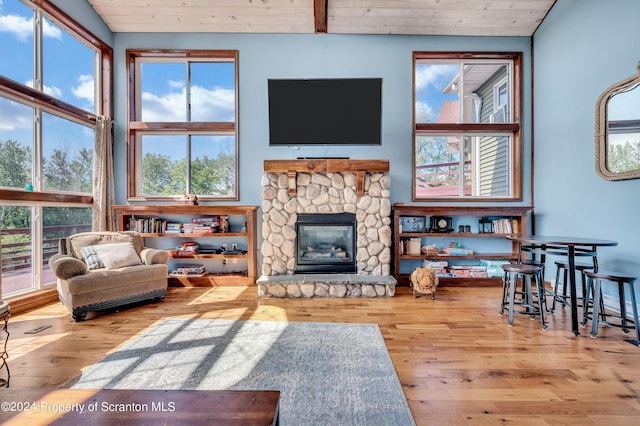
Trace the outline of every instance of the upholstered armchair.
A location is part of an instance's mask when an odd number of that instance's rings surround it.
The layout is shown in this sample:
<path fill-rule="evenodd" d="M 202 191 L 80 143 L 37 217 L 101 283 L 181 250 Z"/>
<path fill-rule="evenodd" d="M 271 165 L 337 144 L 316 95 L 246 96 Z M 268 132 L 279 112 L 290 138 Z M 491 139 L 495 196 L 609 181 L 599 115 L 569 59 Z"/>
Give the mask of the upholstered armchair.
<path fill-rule="evenodd" d="M 60 239 L 59 253 L 51 257 L 48 264 L 57 278 L 57 287 L 60 300 L 70 311 L 75 322 L 84 320 L 89 311 L 98 311 L 149 299 L 163 300 L 167 292 L 169 255 L 166 251 L 144 247 L 144 241 L 137 232 L 88 232 L 76 234 Z"/>

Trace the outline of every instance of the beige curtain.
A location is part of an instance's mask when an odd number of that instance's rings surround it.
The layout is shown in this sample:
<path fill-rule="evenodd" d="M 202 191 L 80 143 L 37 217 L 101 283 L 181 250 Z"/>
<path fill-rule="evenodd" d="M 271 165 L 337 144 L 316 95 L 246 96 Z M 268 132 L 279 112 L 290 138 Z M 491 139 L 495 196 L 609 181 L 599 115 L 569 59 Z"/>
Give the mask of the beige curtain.
<path fill-rule="evenodd" d="M 115 230 L 115 218 L 112 210 L 112 206 L 114 202 L 114 188 L 113 153 L 112 120 L 107 117 L 99 116 L 97 120 L 95 132 L 94 157 L 93 194 L 93 204 L 92 227 L 93 231 L 106 231 Z"/>

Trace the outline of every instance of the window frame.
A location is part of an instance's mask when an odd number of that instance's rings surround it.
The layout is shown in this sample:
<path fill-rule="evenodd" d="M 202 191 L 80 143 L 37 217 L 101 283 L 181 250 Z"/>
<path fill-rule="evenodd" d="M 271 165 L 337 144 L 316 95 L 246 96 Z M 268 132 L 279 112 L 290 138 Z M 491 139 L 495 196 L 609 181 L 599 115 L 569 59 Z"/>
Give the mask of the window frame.
<path fill-rule="evenodd" d="M 211 201 L 239 201 L 239 137 L 238 132 L 239 124 L 239 54 L 238 50 L 162 50 L 126 49 L 126 62 L 128 73 L 127 132 L 128 136 L 127 159 L 127 201 L 173 201 L 179 194 L 172 196 L 147 196 L 138 194 L 138 190 L 141 186 L 141 167 L 138 162 L 140 134 L 179 134 L 189 136 L 201 134 L 220 135 L 233 135 L 235 140 L 234 151 L 235 157 L 234 196 L 225 197 L 197 194 L 200 199 Z M 203 62 L 221 60 L 232 61 L 234 65 L 235 103 L 234 122 L 196 122 L 192 121 L 178 122 L 146 122 L 137 120 L 137 115 L 141 113 L 141 102 L 138 90 L 141 84 L 138 71 L 138 60 L 151 59 L 159 62 L 172 59 L 192 60 Z"/>
<path fill-rule="evenodd" d="M 87 111 L 48 94 L 38 89 L 27 86 L 7 77 L 0 75 L 0 95 L 5 98 L 32 108 L 37 117 L 41 117 L 44 112 L 75 123 L 95 128 L 98 115 L 112 116 L 113 54 L 112 48 L 102 41 L 60 9 L 47 0 L 21 0 L 34 11 L 34 19 L 41 24 L 43 16 L 54 22 L 69 34 L 98 53 L 94 63 L 95 71 L 95 88 L 94 112 Z M 8 206 L 30 207 L 32 212 L 31 231 L 32 272 L 31 286 L 23 292 L 7 295 L 9 299 L 26 295 L 35 291 L 46 289 L 55 289 L 55 281 L 45 282 L 45 272 L 46 266 L 43 261 L 43 225 L 42 210 L 47 207 L 64 207 L 93 208 L 93 198 L 91 194 L 49 190 L 28 191 L 24 189 L 3 187 L 0 191 L 0 204 Z M 39 151 L 42 143 L 39 129 L 34 132 L 32 146 Z M 34 161 L 40 162 L 32 166 L 42 169 L 42 155 L 35 153 Z M 35 48 L 34 55 L 42 55 L 42 51 L 35 39 Z M 43 32 L 34 26 L 34 38 Z M 41 126 L 40 122 L 33 126 Z"/>
<path fill-rule="evenodd" d="M 413 123 L 412 142 L 412 201 L 455 202 L 498 202 L 521 201 L 523 192 L 522 183 L 523 158 L 522 139 L 522 128 L 521 124 L 523 108 L 522 99 L 522 52 L 450 52 L 414 51 L 412 58 L 412 119 Z M 417 123 L 416 118 L 416 67 L 422 60 L 475 60 L 479 61 L 488 60 L 503 60 L 512 62 L 511 112 L 511 121 L 506 123 Z M 510 154 L 511 188 L 511 196 L 488 197 L 484 196 L 417 196 L 416 179 L 416 139 L 421 136 L 431 136 L 435 134 L 446 134 L 468 136 L 478 136 L 505 133 L 512 135 L 512 149 Z"/>

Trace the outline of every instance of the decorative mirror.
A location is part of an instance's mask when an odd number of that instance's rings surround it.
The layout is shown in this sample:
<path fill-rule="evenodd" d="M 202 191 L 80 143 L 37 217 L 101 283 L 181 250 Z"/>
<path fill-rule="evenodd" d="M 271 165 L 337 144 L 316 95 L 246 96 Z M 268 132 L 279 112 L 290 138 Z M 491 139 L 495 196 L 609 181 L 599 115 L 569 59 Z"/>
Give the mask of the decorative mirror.
<path fill-rule="evenodd" d="M 595 137 L 596 141 L 596 171 L 603 178 L 609 180 L 618 180 L 640 178 L 640 63 L 637 74 L 611 86 L 603 92 L 597 100 L 596 109 Z"/>

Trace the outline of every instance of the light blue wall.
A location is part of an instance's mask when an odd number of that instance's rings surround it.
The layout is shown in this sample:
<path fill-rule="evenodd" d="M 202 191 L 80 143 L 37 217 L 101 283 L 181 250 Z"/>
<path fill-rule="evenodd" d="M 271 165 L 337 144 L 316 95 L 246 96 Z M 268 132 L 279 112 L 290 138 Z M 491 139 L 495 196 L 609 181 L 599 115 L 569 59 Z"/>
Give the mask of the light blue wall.
<path fill-rule="evenodd" d="M 578 235 L 618 241 L 618 247 L 600 249 L 598 257 L 602 268 L 619 270 L 640 276 L 640 224 L 638 220 L 640 208 L 640 180 L 607 181 L 599 177 L 595 170 L 594 113 L 597 98 L 607 87 L 636 73 L 636 67 L 640 58 L 640 24 L 640 3 L 636 0 L 559 0 L 534 36 L 534 154 L 534 191 L 537 234 Z"/>
<path fill-rule="evenodd" d="M 126 127 L 126 91 L 125 52 L 127 48 L 188 49 L 235 49 L 239 50 L 240 130 L 240 204 L 261 204 L 261 189 L 260 184 L 264 159 L 292 159 L 303 156 L 344 156 L 356 159 L 390 159 L 391 177 L 391 201 L 411 202 L 412 94 L 412 52 L 433 50 L 444 51 L 519 51 L 524 53 L 525 145 L 525 205 L 530 203 L 530 96 L 531 91 L 530 58 L 530 37 L 503 38 L 365 35 L 335 35 L 217 34 L 115 33 L 114 37 L 116 146 L 114 154 L 116 169 L 116 190 L 118 203 L 125 203 Z M 299 151 L 289 147 L 268 147 L 267 78 L 294 78 L 341 77 L 383 77 L 383 102 L 382 145 L 369 147 L 337 146 L 302 147 Z"/>
<path fill-rule="evenodd" d="M 87 0 L 51 0 L 51 2 L 84 27 L 101 40 L 108 45 L 112 46 L 113 33 L 111 31 L 101 18 L 90 5 Z"/>

